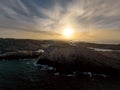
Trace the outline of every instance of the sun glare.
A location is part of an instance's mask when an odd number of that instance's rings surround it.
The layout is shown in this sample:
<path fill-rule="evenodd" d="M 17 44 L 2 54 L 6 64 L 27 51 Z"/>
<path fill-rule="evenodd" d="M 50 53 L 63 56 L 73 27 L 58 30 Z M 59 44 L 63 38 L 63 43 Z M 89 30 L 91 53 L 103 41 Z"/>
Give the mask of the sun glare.
<path fill-rule="evenodd" d="M 71 28 L 65 28 L 63 31 L 63 35 L 68 38 L 72 37 L 73 33 L 73 29 Z"/>

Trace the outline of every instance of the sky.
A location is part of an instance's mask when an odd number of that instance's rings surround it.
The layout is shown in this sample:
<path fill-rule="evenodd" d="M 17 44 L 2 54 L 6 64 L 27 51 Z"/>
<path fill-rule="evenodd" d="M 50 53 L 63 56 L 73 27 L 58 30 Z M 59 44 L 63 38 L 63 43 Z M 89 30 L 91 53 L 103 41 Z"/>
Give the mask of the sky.
<path fill-rule="evenodd" d="M 93 42 L 114 43 L 120 43 L 120 0 L 0 0 L 0 37 L 5 38 L 10 38 L 39 39 L 58 39 L 62 40 L 66 39 L 66 37 L 62 35 L 62 31 L 66 28 L 72 28 L 74 32 L 74 33 L 71 38 L 68 39 L 73 40 L 77 40 L 89 42 Z"/>

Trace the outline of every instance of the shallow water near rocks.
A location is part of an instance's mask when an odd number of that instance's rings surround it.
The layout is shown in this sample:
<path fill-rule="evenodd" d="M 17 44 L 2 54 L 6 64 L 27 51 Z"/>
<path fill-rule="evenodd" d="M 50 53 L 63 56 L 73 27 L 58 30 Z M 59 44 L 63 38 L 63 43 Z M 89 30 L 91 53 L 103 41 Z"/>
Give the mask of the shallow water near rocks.
<path fill-rule="evenodd" d="M 120 88 L 120 79 L 118 78 L 114 78 L 96 77 L 92 78 L 92 79 L 88 77 L 84 77 L 78 76 L 80 77 L 74 77 L 71 75 L 59 75 L 59 73 L 55 73 L 55 75 L 51 72 L 49 70 L 41 69 L 42 68 L 35 65 L 36 60 L 32 59 L 28 59 L 28 60 L 9 60 L 4 60 L 0 61 L 0 90 L 35 90 L 70 90 L 89 90 L 108 90 L 112 89 L 113 90 L 119 90 Z M 53 68 L 50 68 L 46 67 L 46 68 L 51 69 Z"/>

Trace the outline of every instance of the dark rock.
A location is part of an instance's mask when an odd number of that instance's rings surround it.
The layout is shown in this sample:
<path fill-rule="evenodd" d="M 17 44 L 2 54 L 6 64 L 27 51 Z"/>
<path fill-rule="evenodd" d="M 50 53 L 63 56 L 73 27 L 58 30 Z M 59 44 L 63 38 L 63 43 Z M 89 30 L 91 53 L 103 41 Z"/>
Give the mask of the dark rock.
<path fill-rule="evenodd" d="M 114 58 L 111 58 L 107 57 L 100 53 L 96 51 L 91 50 L 83 46 L 72 46 L 68 44 L 62 44 L 60 45 L 53 45 L 49 47 L 46 49 L 44 54 L 42 54 L 39 58 L 39 62 L 38 60 L 37 64 L 45 64 L 53 67 L 57 69 L 55 70 L 58 71 L 62 73 L 67 73 L 75 71 L 88 72 L 98 73 L 102 73 L 114 75 L 120 75 L 120 65 L 115 62 L 118 62 L 118 60 L 116 61 L 112 59 Z M 119 61 L 120 63 L 120 60 Z"/>

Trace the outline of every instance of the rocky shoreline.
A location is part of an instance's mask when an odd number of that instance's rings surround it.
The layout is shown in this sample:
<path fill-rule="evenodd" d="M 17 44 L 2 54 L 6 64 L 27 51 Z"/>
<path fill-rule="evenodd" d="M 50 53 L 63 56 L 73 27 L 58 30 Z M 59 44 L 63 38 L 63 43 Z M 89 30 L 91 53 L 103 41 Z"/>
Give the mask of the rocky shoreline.
<path fill-rule="evenodd" d="M 21 50 L 15 51 L 5 52 L 2 54 L 0 54 L 0 60 L 4 60 L 2 59 L 7 60 L 16 59 L 14 60 L 23 59 L 36 58 L 37 58 L 45 51 L 41 49 L 36 51 L 32 51 L 28 50 L 30 51 L 26 50 Z"/>
<path fill-rule="evenodd" d="M 92 50 L 85 47 L 80 46 L 72 46 L 68 44 L 64 44 L 60 45 L 54 45 L 47 48 L 44 53 L 40 56 L 38 61 L 37 64 L 43 64 L 54 67 L 55 68 L 57 72 L 62 73 L 70 73 L 75 71 L 86 72 L 90 72 L 94 74 L 95 73 L 109 75 L 109 74 L 113 76 L 119 76 L 120 74 L 120 67 L 119 62 L 120 64 L 120 59 L 118 54 L 120 54 L 118 51 L 117 53 L 111 52 L 101 52 Z M 115 56 L 117 57 L 112 57 L 112 53 Z"/>

